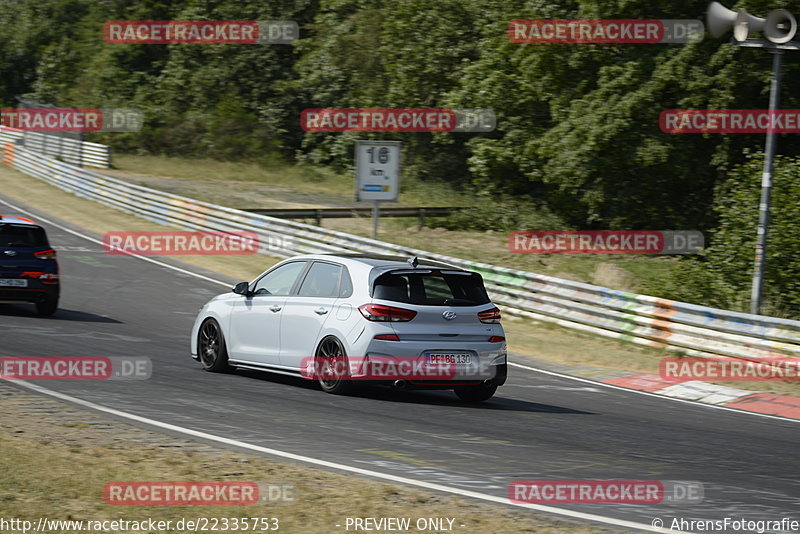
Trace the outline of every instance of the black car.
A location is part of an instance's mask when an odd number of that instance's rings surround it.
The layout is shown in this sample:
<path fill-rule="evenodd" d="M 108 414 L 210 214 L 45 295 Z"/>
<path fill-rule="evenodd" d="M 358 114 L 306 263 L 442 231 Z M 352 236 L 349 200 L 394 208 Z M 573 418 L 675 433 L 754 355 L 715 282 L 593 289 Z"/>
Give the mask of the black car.
<path fill-rule="evenodd" d="M 55 252 L 49 244 L 45 230 L 30 219 L 0 215 L 0 302 L 30 302 L 35 304 L 39 314 L 45 316 L 53 315 L 57 310 L 60 290 L 59 275 L 59 268 Z"/>

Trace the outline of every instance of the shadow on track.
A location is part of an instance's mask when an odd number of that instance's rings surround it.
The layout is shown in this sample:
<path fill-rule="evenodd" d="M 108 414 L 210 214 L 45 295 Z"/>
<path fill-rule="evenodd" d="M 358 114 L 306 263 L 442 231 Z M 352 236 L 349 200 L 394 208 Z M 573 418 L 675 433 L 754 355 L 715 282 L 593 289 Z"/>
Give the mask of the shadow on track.
<path fill-rule="evenodd" d="M 122 322 L 115 319 L 81 311 L 59 308 L 53 316 L 47 317 L 42 317 L 37 314 L 33 304 L 19 303 L 21 304 L 0 304 L 0 315 L 4 316 L 21 317 L 31 317 L 39 319 L 43 321 L 70 321 L 100 323 L 109 323 L 122 324 Z"/>
<path fill-rule="evenodd" d="M 397 390 L 389 387 L 365 386 L 355 392 L 350 396 L 370 399 L 408 404 L 422 404 L 434 406 L 454 406 L 480 410 L 570 414 L 594 415 L 593 413 L 559 406 L 538 403 L 505 397 L 503 397 L 503 387 L 499 388 L 497 394 L 490 400 L 477 403 L 464 402 L 457 398 L 451 390 Z"/>
<path fill-rule="evenodd" d="M 498 389 L 498 393 L 490 400 L 480 403 L 469 403 L 459 400 L 451 390 L 397 390 L 387 386 L 363 385 L 348 396 L 331 396 L 332 399 L 370 399 L 376 401 L 434 406 L 467 408 L 480 410 L 585 415 L 595 415 L 595 413 L 553 405 L 539 403 L 504 397 L 502 387 Z M 244 370 L 232 371 L 231 374 L 283 385 L 288 388 L 292 387 L 318 391 L 320 395 L 324 395 L 316 381 L 264 372 Z"/>

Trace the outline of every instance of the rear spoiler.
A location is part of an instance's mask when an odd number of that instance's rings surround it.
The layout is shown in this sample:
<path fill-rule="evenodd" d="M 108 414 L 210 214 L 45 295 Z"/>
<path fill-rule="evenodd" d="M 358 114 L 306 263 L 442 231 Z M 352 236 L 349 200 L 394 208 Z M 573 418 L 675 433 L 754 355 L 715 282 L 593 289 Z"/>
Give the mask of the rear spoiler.
<path fill-rule="evenodd" d="M 34 225 L 39 226 L 36 222 L 32 220 L 25 217 L 10 217 L 2 215 L 0 215 L 0 220 L 7 219 L 11 219 L 10 224 L 14 224 L 15 219 L 17 221 L 21 221 L 22 223 L 26 223 Z"/>

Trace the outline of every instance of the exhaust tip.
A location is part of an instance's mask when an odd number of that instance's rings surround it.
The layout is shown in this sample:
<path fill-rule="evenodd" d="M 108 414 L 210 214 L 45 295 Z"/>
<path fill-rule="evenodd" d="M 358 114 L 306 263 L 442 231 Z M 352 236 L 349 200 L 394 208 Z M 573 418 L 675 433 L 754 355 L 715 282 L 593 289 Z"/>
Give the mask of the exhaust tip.
<path fill-rule="evenodd" d="M 392 387 L 396 389 L 405 389 L 407 386 L 407 382 L 404 380 L 396 380 L 392 383 Z"/>

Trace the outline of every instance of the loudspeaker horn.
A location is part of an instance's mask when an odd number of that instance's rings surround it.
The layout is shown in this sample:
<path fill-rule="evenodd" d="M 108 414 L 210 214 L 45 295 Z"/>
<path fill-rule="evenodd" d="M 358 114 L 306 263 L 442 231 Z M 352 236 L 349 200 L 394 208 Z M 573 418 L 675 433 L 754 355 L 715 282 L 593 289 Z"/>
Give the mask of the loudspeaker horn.
<path fill-rule="evenodd" d="M 706 16 L 707 26 L 711 35 L 714 37 L 719 38 L 728 31 L 732 29 L 737 19 L 737 12 L 726 8 L 718 2 L 714 1 L 708 7 Z"/>
<path fill-rule="evenodd" d="M 750 33 L 760 32 L 764 27 L 767 19 L 756 17 L 751 15 L 744 9 L 740 9 L 737 14 L 736 21 L 734 27 L 734 38 L 738 41 L 745 41 Z"/>
<path fill-rule="evenodd" d="M 795 36 L 797 29 L 797 23 L 795 18 L 789 11 L 782 9 L 778 9 L 770 12 L 767 17 L 764 27 L 764 33 L 767 39 L 772 42 L 778 44 L 789 42 Z"/>

